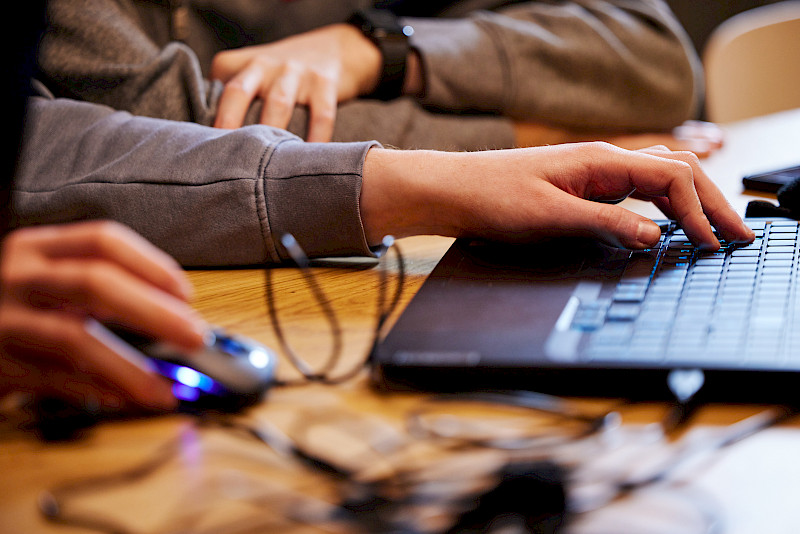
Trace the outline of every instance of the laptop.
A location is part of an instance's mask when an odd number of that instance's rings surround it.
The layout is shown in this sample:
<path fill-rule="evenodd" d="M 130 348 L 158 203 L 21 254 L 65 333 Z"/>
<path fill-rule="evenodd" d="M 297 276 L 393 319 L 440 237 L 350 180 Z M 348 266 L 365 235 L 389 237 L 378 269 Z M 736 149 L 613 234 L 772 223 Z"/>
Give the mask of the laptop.
<path fill-rule="evenodd" d="M 560 238 L 529 245 L 511 245 L 464 239 L 455 241 L 377 349 L 373 364 L 373 381 L 387 390 L 461 391 L 522 389 L 561 395 L 585 395 L 645 399 L 700 398 L 711 401 L 788 402 L 800 400 L 800 270 L 798 222 L 790 219 L 746 218 L 757 235 L 755 242 L 741 247 L 722 241 L 722 250 L 712 253 L 697 251 L 676 223 L 658 220 L 663 234 L 658 246 L 641 252 L 610 247 L 589 239 Z"/>

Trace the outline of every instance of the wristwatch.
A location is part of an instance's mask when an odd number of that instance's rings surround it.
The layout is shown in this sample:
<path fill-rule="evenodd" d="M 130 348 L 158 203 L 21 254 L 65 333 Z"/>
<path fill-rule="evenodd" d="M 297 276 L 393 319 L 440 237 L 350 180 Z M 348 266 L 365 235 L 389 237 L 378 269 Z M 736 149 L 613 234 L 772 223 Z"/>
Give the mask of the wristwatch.
<path fill-rule="evenodd" d="M 389 10 L 369 8 L 354 13 L 347 22 L 356 27 L 379 48 L 382 56 L 382 65 L 381 76 L 377 87 L 370 97 L 385 100 L 390 100 L 401 96 L 405 78 L 407 57 L 410 49 L 409 38 L 415 30 L 410 26 L 401 24 L 399 18 Z"/>

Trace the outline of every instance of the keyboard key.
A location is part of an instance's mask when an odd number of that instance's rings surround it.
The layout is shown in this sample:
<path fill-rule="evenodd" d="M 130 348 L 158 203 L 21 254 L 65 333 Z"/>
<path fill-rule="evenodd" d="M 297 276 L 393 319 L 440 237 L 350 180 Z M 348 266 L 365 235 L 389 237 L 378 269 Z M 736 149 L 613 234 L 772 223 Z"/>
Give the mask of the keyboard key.
<path fill-rule="evenodd" d="M 759 333 L 769 332 L 773 333 L 783 327 L 784 323 L 784 317 L 779 313 L 770 313 L 765 310 L 759 313 L 753 313 L 750 319 L 750 325 Z"/>
<path fill-rule="evenodd" d="M 761 282 L 758 286 L 758 292 L 766 292 L 770 291 L 778 293 L 784 295 L 788 295 L 788 290 L 789 279 L 784 282 L 778 280 L 774 280 L 773 277 L 763 277 Z"/>
<path fill-rule="evenodd" d="M 756 238 L 752 243 L 741 246 L 738 250 L 760 250 L 763 244 L 762 240 L 758 238 Z"/>
<path fill-rule="evenodd" d="M 757 258 L 760 254 L 760 250 L 754 249 L 737 248 L 731 252 L 731 257 L 733 258 L 746 256 L 751 257 L 755 256 Z"/>
<path fill-rule="evenodd" d="M 759 262 L 759 258 L 756 254 L 755 256 L 735 256 L 730 258 L 730 264 L 755 264 Z"/>
<path fill-rule="evenodd" d="M 786 273 L 792 266 L 792 261 L 788 260 L 774 260 L 776 261 L 764 262 L 762 269 L 762 274 L 771 275 L 781 274 Z"/>
<path fill-rule="evenodd" d="M 788 253 L 793 255 L 794 251 L 794 246 L 773 245 L 769 242 L 767 247 L 766 252 L 768 256 L 775 253 Z"/>
<path fill-rule="evenodd" d="M 619 284 L 616 289 L 613 298 L 614 302 L 640 302 L 644 300 L 647 289 L 647 286 L 643 284 Z"/>
<path fill-rule="evenodd" d="M 667 265 L 684 264 L 688 267 L 691 261 L 691 256 L 683 253 L 683 251 L 679 251 L 674 254 L 667 254 L 663 261 L 663 265 Z"/>
<path fill-rule="evenodd" d="M 614 302 L 609 308 L 606 316 L 609 321 L 632 321 L 638 316 L 641 308 L 638 304 L 628 303 L 620 303 Z"/>
<path fill-rule="evenodd" d="M 677 364 L 697 365 L 698 361 L 722 365 L 738 365 L 746 360 L 749 365 L 769 365 L 765 362 L 789 361 L 783 350 L 785 346 L 796 352 L 797 365 L 800 369 L 800 260 L 797 237 L 798 221 L 746 221 L 758 236 L 752 244 L 743 245 L 724 243 L 720 251 L 704 252 L 696 249 L 680 228 L 665 236 L 659 246 L 644 253 L 633 253 L 620 281 L 606 305 L 583 308 L 577 313 L 574 323 L 587 330 L 586 354 L 597 360 L 621 360 L 658 361 L 666 359 Z"/>
<path fill-rule="evenodd" d="M 700 251 L 698 254 L 698 258 L 719 258 L 724 259 L 727 255 L 725 251 L 717 251 L 713 252 Z"/>
<path fill-rule="evenodd" d="M 573 329 L 589 331 L 594 330 L 601 327 L 604 323 L 606 310 L 609 304 L 608 300 L 599 300 L 592 302 L 582 302 L 578 309 L 573 317 L 571 326 Z"/>
<path fill-rule="evenodd" d="M 764 261 L 769 264 L 775 264 L 779 260 L 787 261 L 786 265 L 790 265 L 794 257 L 794 253 L 782 253 L 770 252 L 768 251 L 765 256 Z"/>
<path fill-rule="evenodd" d="M 721 285 L 721 291 L 734 291 L 738 293 L 748 291 L 755 287 L 754 278 L 744 277 L 732 277 L 728 276 Z"/>
<path fill-rule="evenodd" d="M 697 259 L 695 263 L 696 266 L 722 266 L 724 263 L 724 258 L 706 257 L 702 257 Z"/>
<path fill-rule="evenodd" d="M 777 246 L 783 246 L 790 247 L 794 248 L 795 240 L 790 240 L 783 238 L 772 239 L 768 240 L 768 247 Z"/>
<path fill-rule="evenodd" d="M 663 264 L 657 273 L 659 278 L 664 278 L 664 277 L 673 275 L 678 276 L 684 276 L 691 266 L 691 262 L 677 262 L 673 264 Z"/>

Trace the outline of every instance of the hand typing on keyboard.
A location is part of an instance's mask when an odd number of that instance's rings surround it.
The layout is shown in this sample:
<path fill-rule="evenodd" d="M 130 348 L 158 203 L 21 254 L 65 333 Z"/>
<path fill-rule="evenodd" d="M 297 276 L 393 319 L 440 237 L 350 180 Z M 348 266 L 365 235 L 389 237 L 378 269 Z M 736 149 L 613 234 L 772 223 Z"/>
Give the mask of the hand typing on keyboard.
<path fill-rule="evenodd" d="M 719 250 L 720 239 L 732 243 L 752 242 L 755 237 L 702 169 L 696 156 L 689 152 L 674 152 L 661 146 L 631 152 L 605 143 L 577 143 L 524 149 L 463 153 L 440 153 L 375 149 L 369 151 L 364 167 L 360 207 L 365 230 L 370 243 L 387 233 L 398 237 L 422 233 L 487 238 L 506 241 L 522 242 L 558 235 L 577 235 L 594 237 L 612 245 L 635 249 L 651 248 L 660 240 L 661 230 L 653 221 L 614 204 L 630 195 L 652 202 L 670 218 L 678 222 L 690 242 L 702 250 Z"/>
<path fill-rule="evenodd" d="M 773 367 L 796 365 L 800 337 L 798 333 L 800 299 L 794 289 L 798 280 L 797 263 L 800 232 L 797 221 L 748 219 L 747 223 L 754 230 L 755 240 L 746 246 L 723 242 L 719 252 L 701 252 L 689 242 L 684 231 L 674 226 L 668 228 L 657 247 L 632 254 L 613 292 L 593 300 L 582 301 L 575 314 L 570 328 L 586 333 L 587 338 L 582 350 L 582 358 L 593 361 L 621 361 L 693 367 L 739 368 L 743 365 Z"/>
<path fill-rule="evenodd" d="M 646 248 L 659 242 L 661 231 L 657 224 L 617 206 L 595 202 L 582 202 L 583 199 L 605 202 L 614 202 L 629 196 L 652 202 L 668 217 L 677 221 L 690 241 L 700 249 L 717 250 L 720 245 L 719 238 L 732 243 L 751 242 L 754 238 L 753 231 L 745 225 L 710 179 L 700 167 L 697 157 L 690 152 L 674 152 L 664 147 L 654 147 L 633 152 L 620 153 L 618 161 L 610 158 L 590 169 L 583 181 L 557 176 L 549 181 L 575 197 L 568 201 L 575 211 L 596 219 L 596 225 L 587 225 L 600 239 L 629 248 Z M 710 224 L 717 228 L 716 235 Z"/>

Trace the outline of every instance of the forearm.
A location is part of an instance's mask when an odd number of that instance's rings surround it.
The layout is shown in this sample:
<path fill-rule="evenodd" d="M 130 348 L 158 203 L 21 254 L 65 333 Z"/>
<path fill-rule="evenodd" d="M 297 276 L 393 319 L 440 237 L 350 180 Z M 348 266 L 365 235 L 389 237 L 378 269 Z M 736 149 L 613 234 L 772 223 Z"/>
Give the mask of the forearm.
<path fill-rule="evenodd" d="M 538 209 L 544 202 L 540 197 L 541 173 L 536 170 L 550 164 L 547 159 L 555 159 L 542 149 L 503 150 L 472 152 L 404 151 L 374 148 L 367 153 L 361 195 L 361 214 L 368 242 L 379 243 L 383 235 L 405 236 L 427 234 L 455 237 L 471 236 L 489 237 L 504 240 L 524 240 L 532 235 L 530 230 L 535 227 L 537 236 L 545 235 L 553 231 L 539 225 L 546 209 Z"/>
<path fill-rule="evenodd" d="M 282 234 L 290 231 L 312 256 L 370 254 L 363 236 L 358 206 L 363 156 L 371 143 L 309 145 L 284 131 L 258 126 L 226 131 L 185 123 L 137 117 L 103 107 L 74 101 L 37 98 L 31 102 L 24 148 L 14 198 L 17 225 L 41 224 L 93 218 L 110 218 L 127 224 L 186 265 L 236 265 L 283 261 L 287 259 L 278 242 Z"/>
<path fill-rule="evenodd" d="M 463 18 L 445 19 L 407 19 L 416 28 L 411 42 L 421 54 L 424 76 L 426 104 L 453 109 L 474 109 L 501 113 L 518 120 L 531 121 L 571 128 L 668 129 L 692 117 L 702 87 L 698 60 L 683 32 L 666 7 L 660 2 L 573 2 L 557 3 L 524 2 L 494 12 L 480 11 Z"/>

